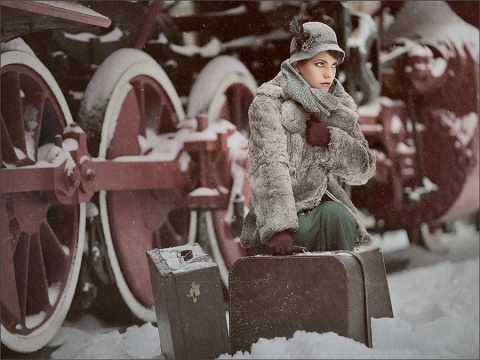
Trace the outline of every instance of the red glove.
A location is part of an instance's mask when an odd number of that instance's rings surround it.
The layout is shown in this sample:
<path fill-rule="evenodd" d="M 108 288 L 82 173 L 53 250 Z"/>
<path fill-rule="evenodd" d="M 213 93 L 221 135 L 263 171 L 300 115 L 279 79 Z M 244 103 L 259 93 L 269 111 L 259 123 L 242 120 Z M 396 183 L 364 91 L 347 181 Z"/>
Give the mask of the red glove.
<path fill-rule="evenodd" d="M 293 252 L 294 238 L 288 230 L 285 230 L 278 233 L 274 234 L 270 240 L 268 245 L 270 251 L 272 255 L 291 255 Z"/>
<path fill-rule="evenodd" d="M 313 146 L 327 147 L 330 141 L 330 133 L 327 127 L 320 122 L 310 119 L 306 121 L 306 139 L 309 144 Z"/>

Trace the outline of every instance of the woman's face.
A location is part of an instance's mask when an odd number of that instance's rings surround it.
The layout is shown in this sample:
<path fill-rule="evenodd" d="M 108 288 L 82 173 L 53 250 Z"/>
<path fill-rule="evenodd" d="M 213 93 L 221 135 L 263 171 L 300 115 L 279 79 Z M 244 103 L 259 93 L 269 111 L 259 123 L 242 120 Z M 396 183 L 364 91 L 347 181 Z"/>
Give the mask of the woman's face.
<path fill-rule="evenodd" d="M 326 52 L 321 52 L 311 58 L 303 61 L 297 62 L 294 66 L 307 83 L 313 88 L 315 88 L 328 91 L 332 84 L 336 74 L 336 67 L 339 63 L 336 59 Z"/>

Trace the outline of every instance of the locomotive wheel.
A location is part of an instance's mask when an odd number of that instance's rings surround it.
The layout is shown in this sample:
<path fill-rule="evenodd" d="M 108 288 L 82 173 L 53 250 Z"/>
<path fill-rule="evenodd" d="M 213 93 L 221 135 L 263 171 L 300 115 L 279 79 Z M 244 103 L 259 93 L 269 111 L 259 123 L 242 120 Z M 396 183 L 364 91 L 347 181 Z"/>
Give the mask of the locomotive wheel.
<path fill-rule="evenodd" d="M 110 262 L 121 297 L 135 316 L 144 321 L 156 322 L 153 296 L 146 252 L 153 248 L 164 248 L 186 244 L 189 237 L 196 237 L 191 225 L 195 225 L 196 213 L 188 210 L 180 199 L 175 198 L 173 192 L 148 190 L 134 191 L 100 191 L 99 200 L 101 219 Z M 88 114 L 89 110 L 102 108 L 99 121 L 103 123 L 98 158 L 112 160 L 119 156 L 137 156 L 142 154 L 138 135 L 145 137 L 148 129 L 158 134 L 173 132 L 179 119 L 183 119 L 184 113 L 178 96 L 171 82 L 161 67 L 147 54 L 137 49 L 120 49 L 108 57 L 95 73 L 87 88 L 85 96 L 87 100 L 81 104 L 81 113 Z M 105 91 L 105 79 L 110 82 L 112 88 Z M 115 174 L 111 174 L 113 182 Z M 116 70 L 112 76 L 112 69 Z"/>
<path fill-rule="evenodd" d="M 449 251 L 445 245 L 442 241 L 443 236 L 443 232 L 439 226 L 435 227 L 431 227 L 426 223 L 421 223 L 420 225 L 411 227 L 406 229 L 408 238 L 410 243 L 418 245 L 430 251 L 440 252 L 444 252 Z"/>
<path fill-rule="evenodd" d="M 231 153 L 229 157 L 215 159 L 215 163 L 211 170 L 218 185 L 230 190 L 230 202 L 227 210 L 208 211 L 199 217 L 199 243 L 203 244 L 207 238 L 210 243 L 206 247 L 218 266 L 223 283 L 228 287 L 228 271 L 235 261 L 242 257 L 247 255 L 246 250 L 241 247 L 238 240 L 232 236 L 231 223 L 234 196 L 238 193 L 243 196 L 245 207 L 249 204 L 251 193 L 246 176 L 248 168 L 247 151 L 249 129 L 248 124 L 248 109 L 253 99 L 257 86 L 256 81 L 245 66 L 235 58 L 228 56 L 221 56 L 210 61 L 200 73 L 189 95 L 189 107 L 186 113 L 192 116 L 206 110 L 210 123 L 222 120 L 227 120 L 235 125 L 239 133 L 233 136 L 238 136 L 241 142 L 243 136 L 244 146 L 242 155 L 236 156 Z"/>
<path fill-rule="evenodd" d="M 29 353 L 41 349 L 54 337 L 65 319 L 74 295 L 82 259 L 85 230 L 85 205 L 61 205 L 45 192 L 32 191 L 28 192 L 2 194 L 0 214 L 1 222 L 1 344 L 16 352 Z M 9 51 L 1 54 L 1 111 L 2 171 L 6 167 L 36 166 L 39 161 L 39 149 L 53 144 L 56 135 L 61 134 L 66 125 L 72 122 L 72 117 L 65 99 L 56 81 L 46 67 L 34 56 L 21 51 Z"/>

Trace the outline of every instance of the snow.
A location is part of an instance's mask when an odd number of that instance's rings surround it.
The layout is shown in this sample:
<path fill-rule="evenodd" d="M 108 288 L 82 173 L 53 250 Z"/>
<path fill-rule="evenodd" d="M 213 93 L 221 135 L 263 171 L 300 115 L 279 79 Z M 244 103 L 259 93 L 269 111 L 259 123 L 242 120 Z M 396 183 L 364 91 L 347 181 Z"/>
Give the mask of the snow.
<path fill-rule="evenodd" d="M 414 69 L 422 71 L 430 71 L 431 75 L 438 78 L 444 74 L 447 68 L 447 60 L 441 57 L 434 58 L 433 52 L 429 48 L 425 46 L 424 50 L 428 54 L 420 55 L 416 56 L 423 56 L 430 59 L 428 64 L 414 64 Z"/>
<path fill-rule="evenodd" d="M 114 330 L 108 333 L 95 335 L 79 329 L 71 328 L 67 328 L 66 331 L 62 331 L 55 337 L 51 343 L 52 346 L 61 346 L 52 354 L 52 358 L 61 359 L 128 359 L 140 358 L 152 359 L 158 356 L 159 352 L 158 341 L 158 331 L 151 323 L 147 323 L 141 326 L 133 326 L 128 328 L 125 333 L 120 334 L 119 330 Z M 68 344 L 68 346 L 62 346 L 62 344 Z"/>
<path fill-rule="evenodd" d="M 42 323 L 45 319 L 46 315 L 45 311 L 41 311 L 40 313 L 33 315 L 26 316 L 25 321 L 25 326 L 27 329 L 31 329 L 37 326 Z M 16 329 L 20 329 L 23 327 L 19 324 L 17 324 Z"/>
<path fill-rule="evenodd" d="M 33 56 L 35 56 L 35 54 L 22 38 L 17 38 L 5 43 L 3 41 L 0 46 L 0 50 L 2 53 L 8 51 L 15 51 L 13 50 L 25 52 Z"/>
<path fill-rule="evenodd" d="M 478 113 L 472 112 L 464 116 L 461 116 L 450 114 L 447 116 L 442 117 L 442 121 L 448 125 L 456 133 L 458 138 L 463 146 L 467 146 L 470 142 L 475 133 L 479 119 Z"/>
<path fill-rule="evenodd" d="M 221 53 L 223 49 L 223 45 L 219 39 L 214 37 L 205 45 L 201 47 L 194 45 L 180 45 L 170 44 L 170 47 L 173 51 L 183 55 L 192 57 L 197 54 L 205 58 L 212 57 L 216 56 Z"/>
<path fill-rule="evenodd" d="M 358 13 L 355 14 L 359 16 L 359 23 L 358 27 L 354 32 L 351 37 L 347 38 L 347 48 L 358 48 L 361 54 L 367 54 L 367 50 L 364 45 L 367 44 L 369 37 L 373 34 L 377 34 L 376 25 L 372 17 L 366 14 Z"/>
<path fill-rule="evenodd" d="M 244 64 L 235 58 L 226 55 L 222 55 L 215 58 L 208 63 L 202 70 L 198 76 L 190 91 L 189 98 L 188 108 L 186 112 L 189 117 L 197 116 L 199 113 L 208 111 L 208 107 L 210 102 L 214 96 L 217 89 L 220 86 L 227 76 L 233 73 L 240 74 L 249 74 L 249 71 Z"/>
<path fill-rule="evenodd" d="M 69 39 L 81 42 L 87 43 L 94 39 L 98 39 L 100 43 L 106 43 L 119 41 L 124 35 L 121 29 L 117 25 L 112 31 L 104 35 L 98 36 L 94 34 L 88 32 L 84 32 L 76 34 L 72 34 L 67 32 L 63 32 L 64 36 Z"/>
<path fill-rule="evenodd" d="M 373 348 L 368 348 L 363 344 L 330 332 L 322 334 L 298 331 L 290 338 L 261 339 L 253 345 L 250 352 L 219 355 L 218 359 L 332 359 L 374 358 L 385 359 L 455 358 L 460 359 L 479 358 L 479 234 L 475 227 L 467 222 L 455 222 L 454 227 L 455 231 L 446 235 L 442 241 L 448 252 L 432 252 L 416 246 L 409 246 L 405 231 L 401 230 L 388 233 L 383 236 L 375 235 L 374 245 L 382 247 L 388 274 L 388 281 L 394 314 L 394 318 L 372 319 L 372 330 Z M 123 333 L 116 328 L 107 326 L 88 312 L 78 321 L 74 323 L 67 321 L 48 346 L 55 349 L 49 357 L 53 359 L 163 359 L 158 331 L 155 325 L 147 323 L 127 327 Z M 407 267 L 400 271 L 392 270 Z"/>
<path fill-rule="evenodd" d="M 126 49 L 128 48 L 112 53 L 100 66 L 97 70 L 94 77 L 89 82 L 85 91 L 83 100 L 86 111 L 94 111 L 95 107 L 101 107 L 102 104 L 106 103 L 117 83 L 126 69 L 132 66 L 139 61 L 138 57 L 138 53 L 136 49 Z"/>
<path fill-rule="evenodd" d="M 214 196 L 219 196 L 220 192 L 216 189 L 203 187 L 200 187 L 196 189 L 189 193 L 189 196 L 211 196 L 216 197 Z"/>
<path fill-rule="evenodd" d="M 359 113 L 363 116 L 378 117 L 381 112 L 383 108 L 387 108 L 396 106 L 401 107 L 405 107 L 405 103 L 401 100 L 396 100 L 383 96 L 379 96 L 378 98 L 364 105 L 358 106 Z"/>
<path fill-rule="evenodd" d="M 403 124 L 401 120 L 397 115 L 393 115 L 392 118 L 391 123 L 391 130 L 393 134 L 400 134 L 403 129 Z"/>
<path fill-rule="evenodd" d="M 158 270 L 163 274 L 177 274 L 200 269 L 211 268 L 216 266 L 215 262 L 208 256 L 198 243 L 191 245 L 185 245 L 172 248 L 158 249 L 153 249 L 147 252 L 149 256 L 155 264 L 164 261 L 169 268 L 158 267 Z M 191 251 L 191 258 L 186 260 L 185 259 L 187 255 L 182 253 Z"/>
<path fill-rule="evenodd" d="M 25 125 L 25 138 L 27 155 L 29 159 L 35 161 L 35 136 L 36 130 L 38 126 L 38 116 L 39 110 L 29 104 L 25 106 L 23 117 Z"/>

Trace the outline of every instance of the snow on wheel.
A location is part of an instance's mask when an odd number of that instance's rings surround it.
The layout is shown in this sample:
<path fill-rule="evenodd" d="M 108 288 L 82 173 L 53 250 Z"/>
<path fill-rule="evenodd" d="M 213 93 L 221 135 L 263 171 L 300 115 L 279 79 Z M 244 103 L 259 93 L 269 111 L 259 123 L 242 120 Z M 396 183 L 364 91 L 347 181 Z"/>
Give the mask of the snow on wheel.
<path fill-rule="evenodd" d="M 39 350 L 51 340 L 60 328 L 70 307 L 75 291 L 82 259 L 85 230 L 85 205 L 61 205 L 46 191 L 27 191 L 16 193 L 3 193 L 0 207 L 1 229 L 1 343 L 15 352 L 27 353 Z M 61 134 L 63 129 L 72 122 L 72 117 L 65 99 L 56 81 L 46 67 L 30 52 L 14 50 L 2 53 L 1 58 L 1 142 L 2 170 L 27 166 L 45 166 L 44 154 L 54 147 L 55 136 Z M 19 177 L 18 183 L 27 183 Z"/>
<path fill-rule="evenodd" d="M 248 121 L 248 109 L 256 92 L 257 85 L 255 80 L 245 65 L 235 58 L 228 56 L 219 56 L 208 63 L 200 73 L 190 92 L 187 116 L 195 116 L 201 113 L 207 113 L 211 127 L 226 120 L 236 126 L 236 133 L 229 138 L 229 153 L 216 158 L 211 170 L 218 186 L 227 189 L 230 193 L 230 199 L 228 209 L 224 210 L 208 211 L 198 217 L 200 235 L 208 238 L 211 255 L 218 265 L 223 283 L 228 287 L 228 269 L 241 257 L 247 255 L 246 250 L 241 248 L 238 237 L 232 230 L 232 220 L 235 196 L 238 194 L 243 201 L 245 215 L 248 210 L 251 192 L 247 179 L 248 164 L 247 153 L 249 128 Z"/>
<path fill-rule="evenodd" d="M 355 36 L 349 37 L 348 42 L 349 52 L 349 64 L 355 64 L 355 70 L 349 74 L 346 83 L 346 87 L 348 91 L 352 96 L 357 104 L 367 104 L 376 99 L 380 94 L 381 90 L 380 69 L 381 65 L 379 57 L 380 50 L 380 41 L 376 25 L 373 20 L 368 16 L 360 15 L 358 20 L 359 24 Z"/>
<path fill-rule="evenodd" d="M 80 118 L 92 129 L 97 121 L 103 124 L 99 140 L 98 158 L 110 160 L 124 156 L 131 158 L 144 154 L 145 146 L 149 138 L 154 138 L 176 131 L 176 126 L 179 120 L 184 118 L 184 112 L 177 94 L 167 75 L 154 59 L 144 52 L 134 49 L 120 49 L 109 56 L 97 70 L 88 85 L 80 108 Z M 193 226 L 196 222 L 196 213 L 189 210 L 180 199 L 176 198 L 173 192 L 149 190 L 124 190 L 120 191 L 100 191 L 99 200 L 101 219 L 111 265 L 120 295 L 133 314 L 144 321 L 156 322 L 154 303 L 146 254 L 151 248 L 163 248 L 185 244 L 189 237 L 194 237 Z"/>

